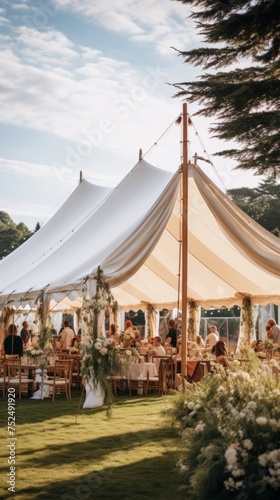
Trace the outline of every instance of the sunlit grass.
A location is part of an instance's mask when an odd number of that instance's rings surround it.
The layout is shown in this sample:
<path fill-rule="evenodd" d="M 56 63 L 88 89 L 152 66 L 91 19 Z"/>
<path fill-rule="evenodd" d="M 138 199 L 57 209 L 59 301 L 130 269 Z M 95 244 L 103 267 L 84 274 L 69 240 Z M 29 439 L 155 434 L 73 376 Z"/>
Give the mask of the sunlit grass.
<path fill-rule="evenodd" d="M 175 465 L 180 456 L 180 440 L 177 429 L 172 429 L 161 413 L 170 403 L 172 396 L 161 398 L 156 396 L 142 397 L 127 397 L 123 396 L 116 398 L 111 419 L 107 419 L 105 407 L 94 410 L 79 410 L 80 393 L 74 393 L 72 399 L 69 403 L 62 395 L 53 402 L 48 399 L 42 401 L 25 399 L 16 400 L 16 494 L 10 494 L 14 500 L 55 499 L 69 500 L 80 499 L 120 499 L 124 500 L 154 498 L 163 499 L 180 499 L 184 496 L 177 491 L 180 485 Z M 8 448 L 2 445 L 1 476 L 5 481 L 1 481 L 0 498 L 8 498 L 10 495 L 5 484 L 9 470 L 8 459 Z M 1 441 L 6 445 L 8 435 L 7 430 L 7 401 L 2 399 L 0 412 L 1 422 Z"/>

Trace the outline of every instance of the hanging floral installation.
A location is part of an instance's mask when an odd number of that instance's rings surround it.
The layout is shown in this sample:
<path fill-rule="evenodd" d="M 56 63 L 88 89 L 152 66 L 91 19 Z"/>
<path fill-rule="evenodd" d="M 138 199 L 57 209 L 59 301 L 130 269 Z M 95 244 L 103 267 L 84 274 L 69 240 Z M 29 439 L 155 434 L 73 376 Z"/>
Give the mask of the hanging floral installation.
<path fill-rule="evenodd" d="M 99 322 L 99 316 L 101 312 L 112 307 L 116 309 L 117 305 L 109 286 L 104 277 L 102 269 L 98 269 L 98 272 L 95 278 L 97 283 L 96 289 L 96 293 L 91 300 L 84 300 L 83 305 L 84 320 L 88 328 L 87 334 L 83 336 L 83 340 L 80 345 L 80 348 L 83 359 L 82 364 L 82 373 L 85 378 L 85 381 L 91 384 L 94 391 L 99 386 L 104 396 L 104 401 L 110 408 L 113 398 L 111 377 L 116 374 L 122 374 L 124 368 L 117 349 L 115 348 L 111 339 L 98 336 Z"/>
<path fill-rule="evenodd" d="M 84 314 L 83 318 L 89 329 L 90 334 L 93 338 L 97 338 L 100 332 L 98 331 L 99 329 L 98 320 L 101 312 L 107 310 L 112 311 L 114 315 L 118 309 L 118 305 L 114 298 L 113 294 L 111 292 L 110 287 L 106 280 L 105 280 L 103 271 L 98 267 L 97 275 L 94 277 L 96 281 L 96 292 L 92 299 L 84 299 L 83 303 L 82 308 Z"/>

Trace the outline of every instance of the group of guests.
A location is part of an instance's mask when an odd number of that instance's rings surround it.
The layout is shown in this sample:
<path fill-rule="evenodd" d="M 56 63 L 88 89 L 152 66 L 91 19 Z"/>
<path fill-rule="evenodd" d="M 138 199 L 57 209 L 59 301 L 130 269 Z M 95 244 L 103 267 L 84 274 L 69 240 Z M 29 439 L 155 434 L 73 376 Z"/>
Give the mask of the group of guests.
<path fill-rule="evenodd" d="M 272 344 L 276 344 L 280 345 L 280 327 L 277 325 L 275 320 L 271 318 L 267 322 L 265 329 L 266 335 L 266 339 L 270 340 L 274 343 Z M 252 348 L 256 351 L 254 352 L 259 352 L 264 350 L 264 342 L 261 338 L 257 340 L 253 340 L 251 344 L 251 348 Z"/>
<path fill-rule="evenodd" d="M 3 346 L 5 355 L 17 355 L 22 358 L 24 348 L 32 338 L 32 331 L 28 328 L 29 326 L 27 321 L 23 321 L 21 330 L 19 335 L 17 325 L 13 324 L 9 325 L 4 341 Z M 81 341 L 81 330 L 78 331 L 77 335 L 75 335 L 74 330 L 70 326 L 70 322 L 66 320 L 62 323 L 62 327 L 58 337 L 59 347 L 64 350 L 67 350 L 74 346 L 77 347 Z"/>

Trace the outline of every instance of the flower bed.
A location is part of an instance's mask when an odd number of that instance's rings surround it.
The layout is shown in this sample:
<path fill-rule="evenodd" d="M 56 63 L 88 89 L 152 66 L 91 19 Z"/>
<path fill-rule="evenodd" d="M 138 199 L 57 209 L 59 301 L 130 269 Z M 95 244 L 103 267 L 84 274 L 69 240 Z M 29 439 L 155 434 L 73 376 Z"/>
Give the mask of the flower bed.
<path fill-rule="evenodd" d="M 280 382 L 265 370 L 263 365 L 253 352 L 247 351 L 248 363 L 233 363 L 228 374 L 218 365 L 216 373 L 209 374 L 197 385 L 187 386 L 185 393 L 179 396 L 169 413 L 182 427 L 184 455 L 178 466 L 186 488 L 188 499 L 228 499 L 232 498 L 265 500 L 279 498 L 280 482 Z"/>

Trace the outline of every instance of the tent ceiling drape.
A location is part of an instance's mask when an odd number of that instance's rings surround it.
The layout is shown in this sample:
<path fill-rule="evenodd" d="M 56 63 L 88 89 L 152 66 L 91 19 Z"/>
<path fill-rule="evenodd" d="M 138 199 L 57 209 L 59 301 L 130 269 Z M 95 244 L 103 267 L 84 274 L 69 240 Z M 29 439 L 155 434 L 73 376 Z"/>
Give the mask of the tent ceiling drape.
<path fill-rule="evenodd" d="M 0 263 L 0 302 L 3 307 L 9 301 L 16 303 L 33 302 L 43 288 L 57 302 L 67 295 L 73 299 L 81 296 L 86 283 L 87 294 L 93 295 L 95 287 L 95 277 L 98 266 L 102 269 L 116 299 L 124 309 L 138 309 L 146 302 L 160 308 L 178 306 L 178 276 L 180 272 L 181 206 L 179 191 L 181 171 L 174 174 L 154 167 L 142 159 L 115 189 L 99 188 L 83 180 L 54 217 L 23 245 Z M 280 304 L 280 268 L 279 263 L 280 241 L 245 214 L 196 166 L 190 165 L 188 171 L 189 200 L 188 235 L 188 298 L 205 307 L 241 305 L 243 296 L 251 296 L 255 302 L 265 305 L 270 302 Z"/>

